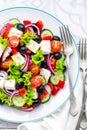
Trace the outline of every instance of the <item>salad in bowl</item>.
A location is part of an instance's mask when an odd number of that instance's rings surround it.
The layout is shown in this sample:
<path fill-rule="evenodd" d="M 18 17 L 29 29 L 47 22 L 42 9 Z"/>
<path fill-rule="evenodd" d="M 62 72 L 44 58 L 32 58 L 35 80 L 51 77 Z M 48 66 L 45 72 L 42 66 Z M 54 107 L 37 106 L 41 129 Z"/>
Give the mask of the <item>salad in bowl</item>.
<path fill-rule="evenodd" d="M 29 20 L 25 20 L 25 18 L 22 22 L 20 19 L 16 18 L 11 18 L 2 25 L 0 32 L 0 103 L 1 105 L 5 104 L 25 111 L 30 111 L 34 109 L 40 105 L 49 101 L 52 97 L 57 95 L 59 91 L 60 91 L 64 88 L 65 82 L 65 69 L 66 71 L 65 56 L 63 50 L 63 45 L 61 41 L 60 42 L 60 37 L 52 33 L 54 32 L 48 28 L 46 28 L 42 20 L 38 20 L 33 22 Z"/>

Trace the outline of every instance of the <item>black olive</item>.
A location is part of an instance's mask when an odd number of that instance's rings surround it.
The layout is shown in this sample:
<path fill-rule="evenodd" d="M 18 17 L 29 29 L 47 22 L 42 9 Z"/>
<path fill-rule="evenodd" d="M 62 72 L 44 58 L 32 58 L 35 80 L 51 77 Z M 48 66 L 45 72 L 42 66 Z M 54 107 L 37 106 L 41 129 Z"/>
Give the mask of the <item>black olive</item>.
<path fill-rule="evenodd" d="M 48 68 L 47 65 L 46 60 L 44 60 L 43 62 L 42 60 L 40 67 L 43 68 Z"/>
<path fill-rule="evenodd" d="M 37 88 L 37 91 L 39 94 L 43 94 L 45 89 L 45 88 L 42 84 L 41 86 Z"/>
<path fill-rule="evenodd" d="M 65 72 L 67 68 L 66 66 L 63 66 L 63 71 Z"/>
<path fill-rule="evenodd" d="M 23 87 L 24 86 L 24 82 L 19 82 L 21 83 L 16 83 L 16 89 L 19 89 Z"/>
<path fill-rule="evenodd" d="M 39 106 L 41 104 L 41 100 L 39 99 L 32 99 L 34 100 L 33 105 L 35 106 Z"/>
<path fill-rule="evenodd" d="M 37 31 L 36 27 L 32 26 L 32 27 L 34 31 L 34 32 L 38 32 Z M 34 22 L 33 24 L 35 24 Z"/>
<path fill-rule="evenodd" d="M 57 60 L 61 58 L 62 56 L 63 55 L 59 52 L 54 54 L 54 58 Z"/>
<path fill-rule="evenodd" d="M 17 29 L 21 31 L 24 31 L 25 30 L 25 26 L 23 24 L 19 23 L 18 25 L 17 23 Z"/>
<path fill-rule="evenodd" d="M 53 40 L 57 40 L 60 41 L 60 37 L 58 36 L 53 36 Z"/>
<path fill-rule="evenodd" d="M 42 42 L 41 41 L 41 36 L 40 35 L 36 35 L 38 36 L 34 39 L 32 39 L 38 43 Z"/>
<path fill-rule="evenodd" d="M 23 54 L 26 53 L 27 48 L 25 46 L 21 46 L 20 48 L 19 46 L 19 52 Z"/>
<path fill-rule="evenodd" d="M 3 105 L 4 104 L 0 99 L 0 105 Z"/>

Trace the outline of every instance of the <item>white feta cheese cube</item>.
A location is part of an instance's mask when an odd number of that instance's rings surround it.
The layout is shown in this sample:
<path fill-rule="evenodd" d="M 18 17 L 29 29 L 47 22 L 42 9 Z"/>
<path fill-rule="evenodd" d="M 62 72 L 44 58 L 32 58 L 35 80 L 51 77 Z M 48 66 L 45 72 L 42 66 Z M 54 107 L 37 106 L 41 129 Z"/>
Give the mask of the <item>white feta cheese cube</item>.
<path fill-rule="evenodd" d="M 15 79 L 9 79 L 11 80 L 6 80 L 4 86 L 5 89 L 8 90 L 15 90 L 15 87 L 16 83 Z"/>
<path fill-rule="evenodd" d="M 2 88 L 4 88 L 5 79 L 4 78 L 0 76 L 0 88 L 4 89 Z"/>
<path fill-rule="evenodd" d="M 46 83 L 47 83 L 51 75 L 51 72 L 48 70 L 43 68 L 41 69 L 40 70 L 40 74 L 46 79 Z"/>
<path fill-rule="evenodd" d="M 12 27 L 10 31 L 9 32 L 8 37 L 14 36 L 14 35 L 20 38 L 23 33 L 23 32 L 17 29 Z"/>
<path fill-rule="evenodd" d="M 0 57 L 1 57 L 4 50 L 5 49 L 2 45 L 1 43 L 0 46 Z"/>
<path fill-rule="evenodd" d="M 18 52 L 19 53 L 17 53 L 13 55 L 12 56 L 13 61 L 17 62 L 16 63 L 16 65 L 23 64 L 21 65 L 25 64 L 26 61 L 24 57 Z"/>
<path fill-rule="evenodd" d="M 42 40 L 40 44 L 40 48 L 45 56 L 45 54 L 50 54 L 51 53 L 51 49 L 50 40 Z"/>
<path fill-rule="evenodd" d="M 36 51 L 40 48 L 40 44 L 39 44 L 33 40 L 31 39 L 29 43 L 26 47 L 33 52 L 36 53 Z"/>

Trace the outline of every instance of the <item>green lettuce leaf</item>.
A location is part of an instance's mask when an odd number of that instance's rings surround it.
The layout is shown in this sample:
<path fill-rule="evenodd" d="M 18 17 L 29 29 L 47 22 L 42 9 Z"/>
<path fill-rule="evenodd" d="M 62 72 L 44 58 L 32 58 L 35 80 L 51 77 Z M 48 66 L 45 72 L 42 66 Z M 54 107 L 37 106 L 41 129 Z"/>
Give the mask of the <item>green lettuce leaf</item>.
<path fill-rule="evenodd" d="M 29 43 L 31 39 L 35 39 L 37 36 L 34 32 L 34 34 L 30 32 L 28 32 L 24 33 L 21 37 L 20 43 L 21 42 L 22 42 L 26 45 L 29 44 Z"/>
<path fill-rule="evenodd" d="M 31 57 L 33 62 L 36 64 L 40 64 L 43 60 L 44 62 L 44 57 L 42 51 L 43 50 L 37 50 L 36 54 L 35 54 Z"/>
<path fill-rule="evenodd" d="M 3 38 L 0 36 L 0 43 L 4 49 L 5 48 L 6 48 L 8 44 L 7 43 L 7 39 Z"/>
<path fill-rule="evenodd" d="M 9 106 L 13 106 L 13 104 L 14 103 L 10 102 L 9 97 L 1 88 L 0 90 L 0 99 L 1 101 Z"/>
<path fill-rule="evenodd" d="M 28 87 L 28 89 L 27 89 L 25 94 L 24 97 L 25 100 L 28 105 L 33 105 L 31 104 L 35 101 L 33 101 L 34 93 L 34 89 L 32 87 Z"/>

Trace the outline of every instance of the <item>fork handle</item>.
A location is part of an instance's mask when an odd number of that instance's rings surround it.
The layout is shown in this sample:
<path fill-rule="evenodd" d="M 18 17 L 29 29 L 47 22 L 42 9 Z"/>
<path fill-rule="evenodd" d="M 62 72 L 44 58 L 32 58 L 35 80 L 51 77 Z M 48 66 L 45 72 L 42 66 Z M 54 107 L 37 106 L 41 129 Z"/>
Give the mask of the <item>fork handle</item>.
<path fill-rule="evenodd" d="M 76 116 L 78 112 L 77 103 L 76 105 L 76 100 L 72 86 L 72 83 L 70 73 L 70 68 L 69 63 L 70 65 L 69 60 L 69 54 L 66 58 L 67 67 L 67 71 L 68 75 L 69 84 L 70 98 L 70 107 L 69 111 L 72 116 Z"/>
<path fill-rule="evenodd" d="M 78 120 L 76 127 L 76 129 L 74 130 L 79 130 L 82 119 L 83 114 L 85 113 L 86 114 L 85 112 L 86 112 L 85 108 L 86 110 L 85 105 L 86 99 L 85 86 L 85 82 L 84 73 L 83 75 L 83 79 L 84 77 L 83 82 L 83 93 L 82 104 L 81 109 Z M 87 115 L 85 115 L 85 116 L 86 116 Z"/>

